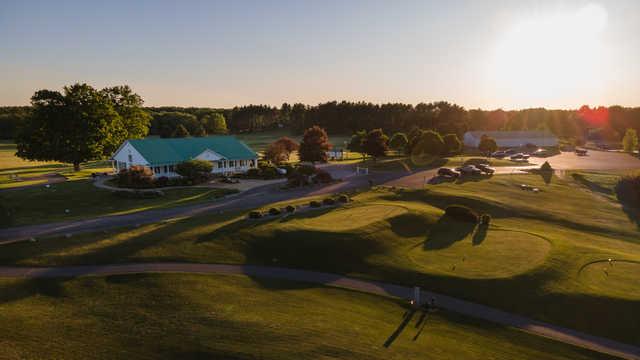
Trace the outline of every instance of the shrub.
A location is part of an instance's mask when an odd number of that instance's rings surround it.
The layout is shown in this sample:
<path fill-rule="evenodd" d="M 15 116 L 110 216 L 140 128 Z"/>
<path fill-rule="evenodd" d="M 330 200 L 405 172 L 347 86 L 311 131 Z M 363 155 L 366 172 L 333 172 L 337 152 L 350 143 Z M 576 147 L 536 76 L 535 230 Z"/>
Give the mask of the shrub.
<path fill-rule="evenodd" d="M 338 201 L 344 203 L 348 203 L 350 200 L 349 196 L 343 194 L 338 197 Z"/>
<path fill-rule="evenodd" d="M 277 208 L 270 208 L 269 210 L 269 214 L 274 216 L 276 215 L 280 215 L 282 211 Z"/>
<path fill-rule="evenodd" d="M 168 186 L 169 182 L 169 178 L 165 176 L 164 176 L 157 178 L 155 181 L 155 186 L 158 187 L 164 187 Z"/>
<path fill-rule="evenodd" d="M 116 181 L 119 187 L 134 188 L 150 188 L 154 187 L 154 182 L 153 173 L 151 169 L 147 167 L 141 166 L 133 166 L 128 169 L 124 169 L 119 172 L 117 176 Z"/>
<path fill-rule="evenodd" d="M 478 223 L 478 214 L 470 208 L 462 205 L 449 205 L 445 210 L 445 216 L 447 216 L 460 221 L 471 222 Z"/>
<path fill-rule="evenodd" d="M 261 174 L 260 175 L 261 171 L 257 168 L 252 168 L 248 170 L 246 174 L 248 178 L 259 178 Z"/>
<path fill-rule="evenodd" d="M 323 205 L 318 201 L 314 201 L 316 200 L 312 201 L 309 204 L 310 207 L 315 208 L 321 207 Z"/>
<path fill-rule="evenodd" d="M 258 211 L 251 211 L 249 214 L 249 218 L 254 219 L 258 219 L 263 217 L 263 216 L 262 212 Z"/>
<path fill-rule="evenodd" d="M 262 168 L 261 169 L 261 177 L 264 179 L 273 179 L 278 177 L 279 175 L 275 166 L 266 166 Z"/>
<path fill-rule="evenodd" d="M 615 190 L 617 197 L 620 202 L 630 206 L 640 208 L 640 175 L 631 175 L 622 177 L 615 186 Z"/>
<path fill-rule="evenodd" d="M 289 205 L 287 206 L 286 206 L 285 210 L 289 213 L 294 213 L 296 210 L 295 206 Z"/>
<path fill-rule="evenodd" d="M 314 182 L 317 183 L 329 183 L 333 181 L 333 179 L 331 175 L 326 171 L 321 169 L 317 169 L 316 174 L 314 177 Z"/>
<path fill-rule="evenodd" d="M 335 200 L 332 198 L 327 198 L 323 199 L 323 204 L 326 205 L 333 205 L 335 204 Z"/>
<path fill-rule="evenodd" d="M 177 164 L 175 172 L 189 180 L 193 183 L 197 183 L 202 182 L 209 178 L 212 170 L 212 163 L 208 161 L 200 160 L 190 160 Z"/>
<path fill-rule="evenodd" d="M 543 171 L 547 172 L 549 171 L 553 171 L 553 169 L 549 163 L 547 162 L 549 161 L 546 161 L 541 165 L 540 170 Z"/>
<path fill-rule="evenodd" d="M 489 225 L 491 221 L 491 215 L 489 214 L 483 214 L 480 218 L 480 224 L 485 227 Z"/>

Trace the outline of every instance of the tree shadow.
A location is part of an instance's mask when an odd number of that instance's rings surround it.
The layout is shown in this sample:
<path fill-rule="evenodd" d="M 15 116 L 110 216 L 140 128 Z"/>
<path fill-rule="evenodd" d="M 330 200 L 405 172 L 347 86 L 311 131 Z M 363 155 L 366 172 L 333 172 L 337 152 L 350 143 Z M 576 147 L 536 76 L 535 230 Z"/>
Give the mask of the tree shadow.
<path fill-rule="evenodd" d="M 425 234 L 433 224 L 433 222 L 429 217 L 416 213 L 410 212 L 393 217 L 388 219 L 392 232 L 397 235 L 403 237 L 412 237 L 421 236 Z"/>
<path fill-rule="evenodd" d="M 614 193 L 613 189 L 607 188 L 601 185 L 594 182 L 590 181 L 587 179 L 581 174 L 577 173 L 574 173 L 571 175 L 574 180 L 578 182 L 592 191 L 602 193 L 608 195 L 613 195 Z"/>
<path fill-rule="evenodd" d="M 396 329 L 387 339 L 384 343 L 383 345 L 385 348 L 389 348 L 392 344 L 402 332 L 404 329 L 410 322 L 417 310 L 415 309 L 411 309 L 403 316 L 403 320 L 402 321 Z"/>
<path fill-rule="evenodd" d="M 623 204 L 622 209 L 625 214 L 631 222 L 635 223 L 638 229 L 640 229 L 640 210 L 637 209 L 632 207 L 625 204 Z"/>
<path fill-rule="evenodd" d="M 462 240 L 474 231 L 477 223 L 459 221 L 445 215 L 443 215 L 431 229 L 424 244 L 424 248 L 427 250 L 435 250 L 447 248 L 456 242 Z"/>
<path fill-rule="evenodd" d="M 475 246 L 479 245 L 485 240 L 487 233 L 488 229 L 488 225 L 479 225 L 476 230 L 473 236 L 472 240 L 472 244 Z"/>

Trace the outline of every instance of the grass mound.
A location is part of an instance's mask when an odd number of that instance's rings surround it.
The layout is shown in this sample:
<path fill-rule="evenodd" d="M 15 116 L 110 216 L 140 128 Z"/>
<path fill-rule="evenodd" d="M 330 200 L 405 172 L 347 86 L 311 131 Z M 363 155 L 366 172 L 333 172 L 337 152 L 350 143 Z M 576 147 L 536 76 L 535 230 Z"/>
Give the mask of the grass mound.
<path fill-rule="evenodd" d="M 416 247 L 410 252 L 410 256 L 414 263 L 426 271 L 464 278 L 500 278 L 509 277 L 524 273 L 541 264 L 551 249 L 550 243 L 540 237 L 520 232 L 478 228 L 473 233 L 473 228 L 464 228 L 469 225 L 463 222 L 455 223 L 449 222 L 445 224 L 441 223 L 432 230 L 423 247 Z M 443 226 L 452 229 L 448 231 L 440 230 Z"/>
<path fill-rule="evenodd" d="M 338 208 L 334 209 L 320 216 L 316 217 L 302 219 L 299 224 L 309 229 L 315 229 L 325 231 L 348 231 L 360 228 L 376 222 L 404 214 L 408 211 L 402 207 L 390 205 L 371 205 L 367 206 L 360 206 L 346 209 Z"/>
<path fill-rule="evenodd" d="M 589 264 L 582 269 L 580 273 L 580 281 L 593 292 L 640 301 L 640 262 L 614 261 L 610 262 L 606 260 L 603 260 Z"/>

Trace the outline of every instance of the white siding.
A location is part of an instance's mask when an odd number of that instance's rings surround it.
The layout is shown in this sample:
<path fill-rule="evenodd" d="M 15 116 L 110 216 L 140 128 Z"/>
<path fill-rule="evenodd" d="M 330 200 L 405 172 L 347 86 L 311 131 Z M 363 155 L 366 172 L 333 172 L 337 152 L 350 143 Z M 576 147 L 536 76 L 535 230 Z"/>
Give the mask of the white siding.
<path fill-rule="evenodd" d="M 114 155 L 112 158 L 116 161 L 116 167 L 118 170 L 117 163 L 125 163 L 127 168 L 137 165 L 148 166 L 148 161 L 127 141 L 121 147 Z"/>

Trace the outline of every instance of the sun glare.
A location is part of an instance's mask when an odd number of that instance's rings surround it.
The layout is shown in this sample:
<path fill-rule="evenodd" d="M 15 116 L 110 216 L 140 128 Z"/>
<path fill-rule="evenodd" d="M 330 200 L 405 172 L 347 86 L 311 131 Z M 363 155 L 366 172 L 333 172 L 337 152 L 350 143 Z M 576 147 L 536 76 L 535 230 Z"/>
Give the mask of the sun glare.
<path fill-rule="evenodd" d="M 543 103 L 552 103 L 552 99 L 560 95 L 566 96 L 570 92 L 582 93 L 596 89 L 601 85 L 602 63 L 604 49 L 602 35 L 607 23 L 607 12 L 601 5 L 591 4 L 570 13 L 564 12 L 529 18 L 518 23 L 506 32 L 497 46 L 491 68 L 491 79 L 497 86 L 499 93 L 506 97 L 510 97 L 516 102 L 525 103 L 533 101 Z"/>

